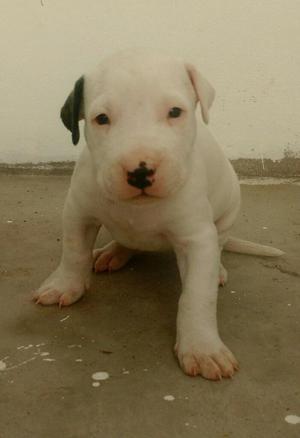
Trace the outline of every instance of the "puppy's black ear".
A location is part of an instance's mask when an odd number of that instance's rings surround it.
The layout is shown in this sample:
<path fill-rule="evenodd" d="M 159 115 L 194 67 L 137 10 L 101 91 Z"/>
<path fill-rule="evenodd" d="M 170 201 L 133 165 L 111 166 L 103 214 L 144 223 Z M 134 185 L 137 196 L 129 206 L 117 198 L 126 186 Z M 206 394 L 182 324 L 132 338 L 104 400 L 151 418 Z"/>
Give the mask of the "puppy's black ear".
<path fill-rule="evenodd" d="M 79 141 L 80 136 L 79 125 L 79 120 L 83 119 L 84 117 L 83 109 L 84 105 L 83 99 L 84 89 L 84 78 L 82 75 L 76 82 L 73 90 L 70 94 L 62 107 L 60 115 L 63 123 L 67 129 L 71 131 L 72 135 L 72 141 L 75 146 Z"/>

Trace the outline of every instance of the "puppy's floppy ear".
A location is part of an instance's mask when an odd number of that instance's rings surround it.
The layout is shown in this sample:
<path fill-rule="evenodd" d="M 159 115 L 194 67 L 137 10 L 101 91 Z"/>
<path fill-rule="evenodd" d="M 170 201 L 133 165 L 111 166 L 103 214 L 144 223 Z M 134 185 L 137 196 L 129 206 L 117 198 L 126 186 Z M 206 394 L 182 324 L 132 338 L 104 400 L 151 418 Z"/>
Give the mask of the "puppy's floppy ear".
<path fill-rule="evenodd" d="M 200 103 L 203 121 L 208 125 L 209 119 L 209 110 L 214 100 L 215 96 L 215 90 L 211 85 L 192 64 L 186 64 L 186 69 L 192 84 L 196 93 L 197 98 Z"/>
<path fill-rule="evenodd" d="M 84 88 L 84 78 L 82 75 L 76 82 L 73 90 L 70 94 L 62 107 L 60 115 L 63 123 L 67 129 L 71 131 L 72 135 L 72 141 L 75 146 L 79 141 L 80 136 L 79 125 L 79 120 L 84 118 L 83 108 L 84 104 L 83 100 Z"/>

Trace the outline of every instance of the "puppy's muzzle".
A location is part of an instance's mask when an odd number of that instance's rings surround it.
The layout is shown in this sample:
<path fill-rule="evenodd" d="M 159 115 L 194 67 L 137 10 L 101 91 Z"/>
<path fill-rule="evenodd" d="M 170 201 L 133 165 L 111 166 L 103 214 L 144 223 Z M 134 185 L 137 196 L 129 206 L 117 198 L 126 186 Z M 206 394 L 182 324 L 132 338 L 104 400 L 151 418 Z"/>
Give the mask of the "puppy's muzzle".
<path fill-rule="evenodd" d="M 127 180 L 128 184 L 132 186 L 142 190 L 148 187 L 152 186 L 153 182 L 153 178 L 152 178 L 156 170 L 148 168 L 145 162 L 140 162 L 139 167 L 138 167 L 133 171 L 128 171 L 127 174 Z"/>

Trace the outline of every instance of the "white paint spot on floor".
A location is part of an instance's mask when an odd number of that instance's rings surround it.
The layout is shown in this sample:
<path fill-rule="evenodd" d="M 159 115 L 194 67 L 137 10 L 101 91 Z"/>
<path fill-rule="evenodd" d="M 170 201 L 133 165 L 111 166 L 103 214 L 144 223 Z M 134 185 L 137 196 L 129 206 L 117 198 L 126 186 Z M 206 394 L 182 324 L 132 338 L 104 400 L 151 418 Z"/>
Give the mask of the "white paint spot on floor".
<path fill-rule="evenodd" d="M 291 306 L 291 303 L 288 303 L 287 306 Z"/>
<path fill-rule="evenodd" d="M 147 372 L 149 370 L 146 368 L 144 368 L 143 371 Z"/>
<path fill-rule="evenodd" d="M 78 362 L 82 362 L 84 360 L 80 358 L 78 358 L 74 361 Z"/>
<path fill-rule="evenodd" d="M 77 348 L 75 347 L 79 348 L 82 348 L 82 345 L 80 344 L 72 344 L 67 346 L 69 347 L 67 348 Z"/>
<path fill-rule="evenodd" d="M 41 355 L 39 356 L 47 356 L 51 354 L 48 352 L 43 352 L 39 354 Z"/>
<path fill-rule="evenodd" d="M 17 349 L 19 350 L 24 349 L 24 346 L 18 346 Z"/>
<path fill-rule="evenodd" d="M 2 360 L 0 360 L 0 371 L 2 371 L 6 369 L 6 363 Z"/>
<path fill-rule="evenodd" d="M 42 343 L 34 345 L 37 347 L 44 346 L 45 344 L 46 343 Z M 19 347 L 18 346 L 18 348 L 19 348 Z"/>
<path fill-rule="evenodd" d="M 44 358 L 43 361 L 52 362 L 57 361 L 55 359 L 51 358 Z"/>
<path fill-rule="evenodd" d="M 189 422 L 187 422 L 186 421 L 185 426 L 189 426 Z"/>
<path fill-rule="evenodd" d="M 267 230 L 269 228 L 265 226 L 261 228 L 264 230 Z"/>
<path fill-rule="evenodd" d="M 21 349 L 27 350 L 33 347 L 33 344 L 30 344 L 26 346 L 22 346 L 24 347 Z"/>
<path fill-rule="evenodd" d="M 130 371 L 127 370 L 123 370 L 123 374 L 130 374 Z"/>
<path fill-rule="evenodd" d="M 285 417 L 285 421 L 289 423 L 290 424 L 297 425 L 295 424 L 300 424 L 300 417 L 296 415 L 288 415 Z"/>
<path fill-rule="evenodd" d="M 235 294 L 237 292 L 233 290 L 230 291 L 231 294 Z"/>
<path fill-rule="evenodd" d="M 8 225 L 9 224 L 14 222 L 11 220 L 7 220 Z"/>
<path fill-rule="evenodd" d="M 98 381 L 99 380 L 105 380 L 109 378 L 109 373 L 105 372 L 96 372 L 92 374 L 92 377 L 93 379 Z"/>
<path fill-rule="evenodd" d="M 61 319 L 60 322 L 64 322 L 65 321 L 69 318 L 70 318 L 70 315 L 67 315 L 67 316 Z"/>
<path fill-rule="evenodd" d="M 92 385 L 94 387 L 99 387 L 100 385 L 101 384 L 97 381 L 95 382 L 93 382 Z"/>
<path fill-rule="evenodd" d="M 174 401 L 175 399 L 176 398 L 172 395 L 166 395 L 162 398 L 164 398 L 164 400 L 169 401 Z"/>
<path fill-rule="evenodd" d="M 7 371 L 18 368 L 36 359 L 36 356 L 30 358 L 29 359 L 24 361 L 20 363 L 6 368 L 6 372 Z"/>

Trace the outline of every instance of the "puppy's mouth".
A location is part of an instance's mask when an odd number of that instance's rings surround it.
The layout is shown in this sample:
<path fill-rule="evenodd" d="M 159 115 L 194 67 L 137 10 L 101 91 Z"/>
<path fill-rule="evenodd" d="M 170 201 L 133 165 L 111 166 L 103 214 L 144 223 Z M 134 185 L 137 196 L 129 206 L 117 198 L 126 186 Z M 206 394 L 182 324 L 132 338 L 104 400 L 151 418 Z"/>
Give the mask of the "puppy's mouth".
<path fill-rule="evenodd" d="M 150 187 L 149 187 L 142 189 L 138 190 L 134 193 L 131 193 L 129 197 L 124 198 L 123 196 L 123 200 L 128 203 L 139 204 L 143 205 L 146 204 L 155 203 L 160 202 L 167 197 L 169 193 L 162 190 L 154 190 Z"/>
<path fill-rule="evenodd" d="M 136 201 L 138 202 L 155 200 L 160 198 L 157 196 L 152 195 L 148 193 L 147 193 L 145 189 L 142 189 L 141 191 L 134 196 L 128 199 L 128 201 Z"/>

